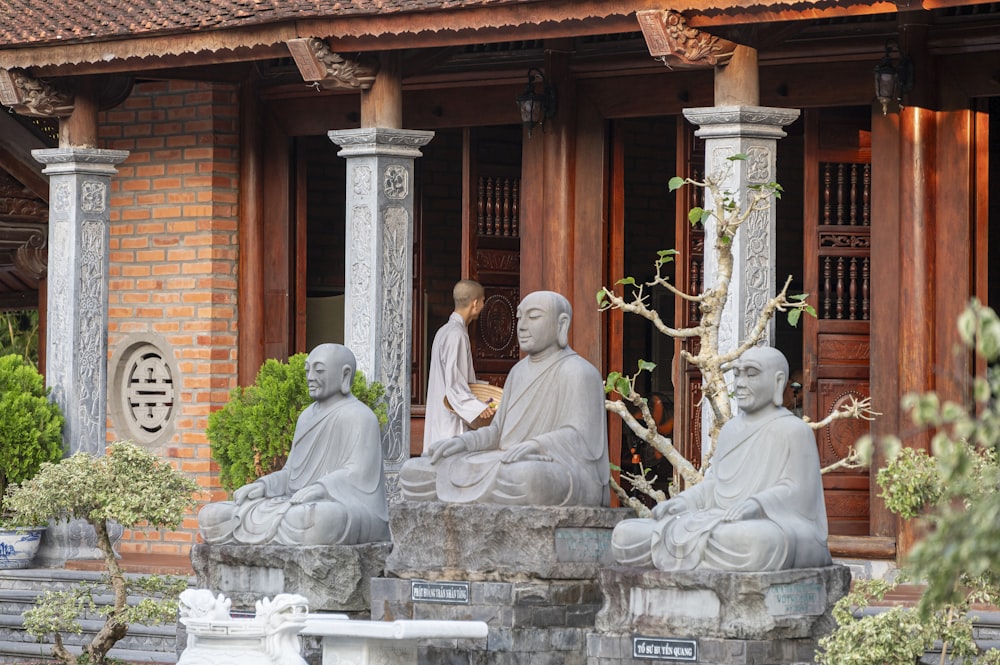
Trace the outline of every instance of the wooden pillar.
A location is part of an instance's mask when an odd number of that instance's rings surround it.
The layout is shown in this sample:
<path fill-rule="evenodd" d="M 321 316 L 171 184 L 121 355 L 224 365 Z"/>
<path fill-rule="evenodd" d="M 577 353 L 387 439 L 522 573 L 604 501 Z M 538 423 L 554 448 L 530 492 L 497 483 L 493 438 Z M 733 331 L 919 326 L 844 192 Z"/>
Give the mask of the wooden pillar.
<path fill-rule="evenodd" d="M 72 114 L 68 117 L 59 119 L 59 146 L 63 148 L 97 148 L 97 117 L 99 105 L 99 97 L 97 81 L 93 77 L 87 76 L 80 78 L 77 84 Z"/>
<path fill-rule="evenodd" d="M 264 346 L 263 225 L 262 203 L 263 199 L 262 154 L 260 113 L 253 82 L 248 80 L 242 85 L 240 97 L 240 167 L 241 183 L 239 197 L 239 219 L 238 312 L 238 383 L 242 386 L 252 384 L 259 368 L 265 359 Z"/>
<path fill-rule="evenodd" d="M 714 83 L 714 98 L 715 106 L 759 106 L 759 83 L 758 54 L 756 49 L 746 46 L 738 45 L 735 49 L 731 58 L 726 66 L 717 66 L 715 70 Z"/>
<path fill-rule="evenodd" d="M 398 52 L 380 53 L 380 68 L 370 89 L 361 91 L 361 126 L 391 129 L 402 129 L 402 80 L 400 56 Z"/>

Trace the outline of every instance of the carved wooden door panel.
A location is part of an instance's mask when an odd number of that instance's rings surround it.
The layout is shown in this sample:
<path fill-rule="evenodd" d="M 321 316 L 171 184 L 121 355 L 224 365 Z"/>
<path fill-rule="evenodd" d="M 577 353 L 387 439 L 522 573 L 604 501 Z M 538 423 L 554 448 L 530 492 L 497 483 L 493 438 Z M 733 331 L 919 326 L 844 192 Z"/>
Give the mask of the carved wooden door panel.
<path fill-rule="evenodd" d="M 477 377 L 492 384 L 502 386 L 510 369 L 519 358 L 519 347 L 516 335 L 516 308 L 520 299 L 520 221 L 519 214 L 521 159 L 521 131 L 519 126 L 514 128 L 481 128 L 471 131 L 469 142 L 470 164 L 469 170 L 470 208 L 467 212 L 469 276 L 484 285 L 485 304 L 471 336 L 473 354 Z"/>
<path fill-rule="evenodd" d="M 683 349 L 696 356 L 699 350 L 697 338 L 675 340 L 674 358 L 676 359 L 673 376 L 675 405 L 674 410 L 675 417 L 673 443 L 684 456 L 700 469 L 702 449 L 701 432 L 702 412 L 701 408 L 702 380 L 700 372 L 685 361 L 679 351 Z M 676 283 L 685 293 L 700 293 L 703 287 L 704 271 L 704 230 L 700 223 L 693 227 L 688 220 L 688 213 L 691 208 L 704 203 L 699 199 L 702 189 L 694 187 L 685 187 L 678 191 L 675 219 L 675 239 L 679 253 L 676 269 Z M 694 127 L 687 122 L 679 122 L 677 132 L 677 159 L 680 175 L 700 180 L 704 175 L 704 141 L 694 136 Z M 675 326 L 681 328 L 697 325 L 700 315 L 697 305 L 677 299 L 675 309 Z M 677 476 L 675 482 L 683 482 Z"/>
<path fill-rule="evenodd" d="M 817 311 L 817 317 L 803 317 L 804 381 L 804 414 L 815 420 L 821 419 L 842 405 L 869 396 L 871 224 L 877 223 L 877 213 L 870 208 L 871 181 L 870 108 L 808 111 L 806 119 L 804 265 L 805 289 Z M 824 490 L 831 534 L 869 536 L 870 476 L 867 470 L 824 473 Z M 816 432 L 822 466 L 826 467 L 844 458 L 859 437 L 869 432 L 868 422 L 861 420 L 840 420 Z"/>

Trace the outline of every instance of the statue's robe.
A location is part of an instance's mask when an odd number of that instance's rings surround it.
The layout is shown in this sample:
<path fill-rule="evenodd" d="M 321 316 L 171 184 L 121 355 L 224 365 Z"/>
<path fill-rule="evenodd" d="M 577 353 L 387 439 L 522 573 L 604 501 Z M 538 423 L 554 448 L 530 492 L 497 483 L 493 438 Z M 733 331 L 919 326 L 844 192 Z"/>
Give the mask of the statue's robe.
<path fill-rule="evenodd" d="M 227 502 L 233 507 L 232 535 L 218 534 L 218 527 L 201 528 L 208 542 L 235 542 L 245 544 L 354 544 L 389 540 L 388 513 L 378 419 L 370 408 L 351 395 L 327 405 L 311 404 L 300 414 L 287 462 L 283 468 L 254 481 L 264 486 L 266 496 L 237 503 Z M 296 505 L 289 500 L 299 490 L 313 484 L 321 486 L 326 494 L 323 499 Z M 317 533 L 313 527 L 316 522 L 328 525 L 331 521 L 342 526 L 338 532 Z M 337 516 L 332 520 L 321 520 L 324 512 Z"/>
<path fill-rule="evenodd" d="M 405 498 L 434 499 L 457 503 L 496 503 L 520 505 L 581 505 L 604 506 L 609 504 L 609 473 L 603 382 L 596 368 L 569 348 L 563 348 L 542 359 L 527 356 L 511 369 L 504 387 L 504 397 L 490 425 L 461 434 L 468 450 L 442 459 L 432 466 L 426 457 L 410 460 L 420 473 L 410 475 L 404 464 L 403 487 Z M 529 440 L 537 443 L 546 459 L 530 458 L 506 463 L 501 458 L 515 445 Z M 428 472 L 434 485 L 433 492 L 407 496 L 409 481 Z"/>
<path fill-rule="evenodd" d="M 756 572 L 830 565 L 831 559 L 827 543 L 828 530 L 818 454 L 813 433 L 806 423 L 782 407 L 772 416 L 759 422 L 747 423 L 740 417 L 732 419 L 720 431 L 717 450 L 704 480 L 681 494 L 687 507 L 687 512 L 668 516 L 649 525 L 650 520 L 628 520 L 617 527 L 616 548 L 620 548 L 632 528 L 627 522 L 646 522 L 652 539 L 644 544 L 656 569 L 667 571 L 687 570 L 696 568 Z M 728 509 L 750 499 L 760 506 L 760 518 L 727 522 L 722 519 Z M 633 533 L 642 533 L 643 524 L 639 524 Z"/>

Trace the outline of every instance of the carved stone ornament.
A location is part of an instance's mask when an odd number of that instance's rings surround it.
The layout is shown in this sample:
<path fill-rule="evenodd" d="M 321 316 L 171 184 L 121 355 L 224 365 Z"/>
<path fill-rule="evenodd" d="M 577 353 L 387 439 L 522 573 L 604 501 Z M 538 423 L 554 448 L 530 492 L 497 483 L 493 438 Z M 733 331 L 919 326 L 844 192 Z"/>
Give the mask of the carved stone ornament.
<path fill-rule="evenodd" d="M 646 10 L 637 12 L 637 19 L 651 55 L 662 60 L 666 64 L 673 62 L 688 65 L 715 66 L 728 64 L 736 47 L 735 43 L 709 34 L 688 26 L 684 15 L 672 10 Z"/>
<path fill-rule="evenodd" d="M 73 111 L 75 94 L 72 90 L 54 83 L 35 78 L 22 69 L 0 69 L 0 103 L 25 116 L 36 117 L 68 117 Z"/>
<path fill-rule="evenodd" d="M 369 89 L 372 85 L 379 68 L 377 60 L 373 57 L 360 55 L 354 58 L 347 58 L 332 51 L 324 40 L 316 38 L 299 38 L 290 40 L 286 44 L 304 80 L 308 82 L 313 82 L 323 89 Z"/>

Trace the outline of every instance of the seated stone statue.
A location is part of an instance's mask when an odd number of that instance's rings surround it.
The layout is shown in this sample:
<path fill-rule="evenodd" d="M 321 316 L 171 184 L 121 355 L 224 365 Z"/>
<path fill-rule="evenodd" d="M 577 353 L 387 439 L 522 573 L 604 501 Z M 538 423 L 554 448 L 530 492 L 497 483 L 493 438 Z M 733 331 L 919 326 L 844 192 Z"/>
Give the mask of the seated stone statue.
<path fill-rule="evenodd" d="M 666 571 L 701 569 L 754 572 L 823 566 L 832 564 L 827 542 L 827 523 L 815 436 L 806 423 L 781 406 L 788 369 L 787 359 L 774 348 L 753 347 L 734 362 L 734 392 L 741 412 L 722 427 L 713 459 L 703 481 L 653 508 L 653 519 L 629 519 L 619 523 L 612 534 L 612 551 L 619 564 L 652 567 Z"/>
<path fill-rule="evenodd" d="M 521 350 L 528 354 L 511 369 L 504 387 L 504 396 L 490 425 L 430 444 L 421 456 L 405 461 L 399 476 L 404 499 L 461 503 L 493 503 L 519 505 L 572 506 L 605 506 L 609 504 L 609 474 L 603 382 L 595 367 L 568 347 L 568 334 L 572 313 L 570 303 L 558 293 L 543 291 L 528 294 L 517 307 L 517 334 Z"/>
<path fill-rule="evenodd" d="M 309 394 L 315 401 L 303 410 L 297 421 L 292 444 L 285 467 L 235 490 L 232 501 L 206 504 L 199 513 L 199 526 L 203 539 L 210 544 L 228 543 L 290 545 L 346 545 L 390 540 L 379 423 L 372 410 L 352 395 L 351 386 L 356 367 L 355 355 L 346 347 L 336 344 L 320 344 L 306 357 L 306 368 Z"/>

